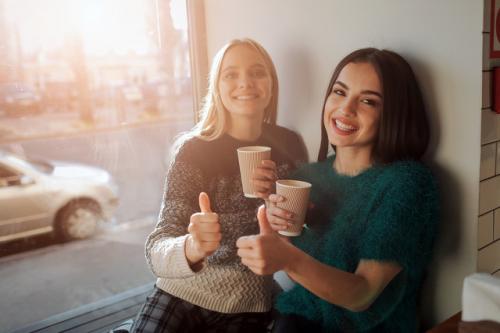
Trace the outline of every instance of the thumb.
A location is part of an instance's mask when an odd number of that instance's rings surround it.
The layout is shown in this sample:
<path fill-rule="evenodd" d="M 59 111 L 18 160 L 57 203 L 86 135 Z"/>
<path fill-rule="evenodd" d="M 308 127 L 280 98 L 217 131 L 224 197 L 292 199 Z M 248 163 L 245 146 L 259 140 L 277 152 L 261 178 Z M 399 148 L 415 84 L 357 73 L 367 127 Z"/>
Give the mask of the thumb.
<path fill-rule="evenodd" d="M 270 225 L 266 215 L 266 209 L 264 205 L 263 205 L 259 207 L 259 208 L 257 216 L 259 224 L 260 234 L 263 235 L 267 234 L 271 234 L 274 232 Z"/>
<path fill-rule="evenodd" d="M 212 212 L 210 205 L 210 201 L 209 197 L 205 192 L 201 192 L 199 196 L 199 204 L 201 212 L 204 213 Z"/>

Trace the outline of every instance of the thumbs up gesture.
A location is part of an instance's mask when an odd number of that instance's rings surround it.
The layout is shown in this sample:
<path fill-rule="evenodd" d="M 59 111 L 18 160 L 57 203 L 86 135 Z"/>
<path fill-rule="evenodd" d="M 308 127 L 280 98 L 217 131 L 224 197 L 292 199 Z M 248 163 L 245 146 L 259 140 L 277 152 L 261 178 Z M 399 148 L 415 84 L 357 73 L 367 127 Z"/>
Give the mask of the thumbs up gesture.
<path fill-rule="evenodd" d="M 260 231 L 258 235 L 240 237 L 237 241 L 236 245 L 238 248 L 237 254 L 241 257 L 241 262 L 256 274 L 261 275 L 268 275 L 287 268 L 289 261 L 292 257 L 289 252 L 293 246 L 285 238 L 278 235 L 272 228 L 266 216 L 266 209 L 264 205 L 259 208 L 257 217 Z"/>
<path fill-rule="evenodd" d="M 202 260 L 216 251 L 219 247 L 222 236 L 218 215 L 211 210 L 209 196 L 204 192 L 200 192 L 199 199 L 200 212 L 190 216 L 190 223 L 188 227 L 189 236 L 187 238 L 185 248 L 186 257 L 190 265 L 193 267 Z"/>

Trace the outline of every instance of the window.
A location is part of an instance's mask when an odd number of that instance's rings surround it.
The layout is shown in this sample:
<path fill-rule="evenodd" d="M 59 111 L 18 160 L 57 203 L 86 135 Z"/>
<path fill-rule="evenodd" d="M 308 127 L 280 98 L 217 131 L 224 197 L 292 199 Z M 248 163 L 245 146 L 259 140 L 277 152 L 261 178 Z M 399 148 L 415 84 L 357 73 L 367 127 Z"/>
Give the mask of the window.
<path fill-rule="evenodd" d="M 194 120 L 192 82 L 185 0 L 0 0 L 0 295 L 0 326 L 3 331 L 10 331 L 113 295 L 154 281 L 144 258 L 144 240 L 155 225 L 160 206 L 170 147 L 178 134 L 191 128 Z M 16 178 L 16 186 L 10 186 L 12 177 Z"/>

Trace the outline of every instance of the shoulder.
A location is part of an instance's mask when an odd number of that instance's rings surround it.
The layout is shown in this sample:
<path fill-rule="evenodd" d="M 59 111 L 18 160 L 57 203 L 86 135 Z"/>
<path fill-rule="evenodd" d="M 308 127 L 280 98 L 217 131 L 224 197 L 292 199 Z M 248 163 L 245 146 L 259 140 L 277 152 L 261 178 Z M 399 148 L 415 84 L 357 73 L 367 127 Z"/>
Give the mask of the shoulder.
<path fill-rule="evenodd" d="M 180 137 L 174 144 L 174 148 L 173 155 L 175 161 L 179 162 L 179 161 L 191 163 L 197 163 L 204 159 L 204 155 L 210 154 L 211 151 L 215 149 L 216 144 L 215 141 L 206 141 L 194 136 Z"/>
<path fill-rule="evenodd" d="M 308 154 L 302 137 L 294 131 L 284 127 L 277 125 L 263 124 L 263 132 L 262 139 L 265 144 L 271 146 L 274 150 L 292 160 L 302 163 L 307 162 L 308 158 Z"/>
<path fill-rule="evenodd" d="M 400 161 L 381 166 L 381 175 L 384 183 L 399 187 L 409 187 L 413 189 L 420 188 L 432 188 L 437 186 L 435 178 L 430 168 L 421 162 L 407 160 L 409 161 Z"/>
<path fill-rule="evenodd" d="M 418 207 L 423 210 L 436 210 L 439 206 L 439 188 L 435 177 L 431 169 L 421 162 L 411 161 L 400 161 L 382 167 L 381 177 L 377 181 L 377 192 L 387 200 L 394 203 L 398 203 L 399 206 L 414 207 Z"/>
<path fill-rule="evenodd" d="M 291 142 L 289 141 L 296 142 L 302 140 L 299 134 L 294 131 L 284 127 L 278 125 L 264 124 L 263 127 L 263 135 L 264 139 L 271 141 L 284 142 Z"/>
<path fill-rule="evenodd" d="M 293 176 L 300 179 L 304 180 L 311 181 L 317 178 L 320 180 L 324 178 L 328 171 L 331 171 L 331 158 L 321 162 L 316 162 L 304 164 L 294 172 Z"/>

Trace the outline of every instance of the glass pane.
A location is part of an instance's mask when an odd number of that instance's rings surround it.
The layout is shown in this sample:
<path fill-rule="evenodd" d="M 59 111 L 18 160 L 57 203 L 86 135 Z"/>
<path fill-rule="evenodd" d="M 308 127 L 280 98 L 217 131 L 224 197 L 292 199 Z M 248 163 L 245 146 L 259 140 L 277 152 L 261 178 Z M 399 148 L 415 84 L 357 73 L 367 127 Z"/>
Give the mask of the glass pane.
<path fill-rule="evenodd" d="M 171 144 L 179 133 L 192 127 L 194 118 L 188 45 L 186 0 L 0 0 L 0 323 L 1 331 L 9 331 L 155 281 L 144 259 L 144 244 L 148 233 L 152 231 L 159 211 Z"/>

